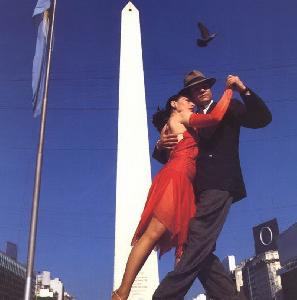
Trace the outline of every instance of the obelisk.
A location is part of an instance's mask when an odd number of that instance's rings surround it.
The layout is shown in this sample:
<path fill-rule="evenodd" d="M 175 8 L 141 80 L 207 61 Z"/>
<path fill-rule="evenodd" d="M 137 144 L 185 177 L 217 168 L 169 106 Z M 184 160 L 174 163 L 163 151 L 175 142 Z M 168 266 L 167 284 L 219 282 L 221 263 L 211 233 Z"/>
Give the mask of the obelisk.
<path fill-rule="evenodd" d="M 146 199 L 151 182 L 151 173 L 149 147 L 145 92 L 144 79 L 139 12 L 130 1 L 122 11 L 121 30 L 120 70 L 119 81 L 119 98 L 118 131 L 117 171 L 116 188 L 115 244 L 114 275 L 114 289 L 119 286 L 124 272 L 127 259 L 131 249 L 130 243 L 134 232 L 138 224 Z M 157 261 L 157 253 L 153 251 L 137 277 L 132 289 L 129 300 L 150 300 L 154 291 L 159 283 L 159 279 Z"/>

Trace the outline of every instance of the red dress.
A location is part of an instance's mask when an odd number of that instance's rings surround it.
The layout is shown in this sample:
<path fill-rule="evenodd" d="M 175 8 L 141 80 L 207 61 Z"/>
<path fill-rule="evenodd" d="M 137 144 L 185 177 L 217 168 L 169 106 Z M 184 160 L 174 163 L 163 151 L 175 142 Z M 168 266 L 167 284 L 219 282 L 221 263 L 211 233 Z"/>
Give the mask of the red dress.
<path fill-rule="evenodd" d="M 183 133 L 183 137 L 171 152 L 169 159 L 153 180 L 141 218 L 132 240 L 132 246 L 137 242 L 145 231 L 154 216 L 167 228 L 167 232 L 161 237 L 156 246 L 160 250 L 159 256 L 170 250 L 171 248 L 176 247 L 176 257 L 182 256 L 183 245 L 187 239 L 189 223 L 190 219 L 194 216 L 196 211 L 195 200 L 195 195 L 193 187 L 193 183 L 196 173 L 196 159 L 198 154 L 197 139 L 197 132 L 194 128 L 199 128 L 214 125 L 221 120 L 229 104 L 232 95 L 232 91 L 227 89 L 213 111 L 209 114 L 205 115 L 193 114 L 190 119 L 190 126 L 195 127 L 189 129 Z"/>

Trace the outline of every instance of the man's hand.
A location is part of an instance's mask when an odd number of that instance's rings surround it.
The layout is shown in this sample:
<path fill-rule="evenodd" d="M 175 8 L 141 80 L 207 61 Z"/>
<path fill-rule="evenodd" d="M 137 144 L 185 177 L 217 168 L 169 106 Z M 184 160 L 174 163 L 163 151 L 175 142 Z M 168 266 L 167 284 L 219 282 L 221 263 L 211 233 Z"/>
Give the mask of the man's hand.
<path fill-rule="evenodd" d="M 168 133 L 168 128 L 167 123 L 163 128 L 160 135 L 160 139 L 158 140 L 157 145 L 156 144 L 158 150 L 172 150 L 178 142 L 178 139 L 176 134 L 172 134 Z"/>
<path fill-rule="evenodd" d="M 234 90 L 240 92 L 238 93 L 242 93 L 245 92 L 247 88 L 246 87 L 243 82 L 242 82 L 238 76 L 230 75 L 228 75 L 226 82 L 226 86 L 233 89 Z"/>

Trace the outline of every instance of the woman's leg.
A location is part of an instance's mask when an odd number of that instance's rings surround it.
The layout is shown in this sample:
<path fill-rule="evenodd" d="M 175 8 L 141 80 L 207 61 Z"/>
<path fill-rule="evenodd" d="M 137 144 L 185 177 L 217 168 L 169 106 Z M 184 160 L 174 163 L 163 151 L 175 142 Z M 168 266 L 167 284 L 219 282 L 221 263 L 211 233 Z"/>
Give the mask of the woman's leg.
<path fill-rule="evenodd" d="M 147 258 L 153 249 L 157 242 L 165 232 L 166 228 L 157 218 L 153 217 L 144 233 L 141 237 L 133 247 L 128 258 L 124 275 L 120 286 L 117 290 L 117 294 L 124 300 L 128 298 L 132 285 L 138 273 L 141 269 Z M 118 295 L 113 295 L 111 300 L 119 300 Z"/>

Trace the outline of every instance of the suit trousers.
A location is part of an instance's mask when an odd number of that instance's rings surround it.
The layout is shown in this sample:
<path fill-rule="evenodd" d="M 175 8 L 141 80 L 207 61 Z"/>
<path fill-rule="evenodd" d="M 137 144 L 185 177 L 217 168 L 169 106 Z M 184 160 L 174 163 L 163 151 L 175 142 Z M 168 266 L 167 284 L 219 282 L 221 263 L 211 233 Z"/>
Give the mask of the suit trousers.
<path fill-rule="evenodd" d="M 162 281 L 153 296 L 153 300 L 182 300 L 190 288 L 196 278 L 200 280 L 210 298 L 216 300 L 234 300 L 239 298 L 236 294 L 235 285 L 220 261 L 213 253 L 216 246 L 216 241 L 222 229 L 230 208 L 233 199 L 229 192 L 215 189 L 202 191 L 198 196 L 197 205 L 197 211 L 195 217 L 191 219 L 189 226 L 189 234 L 187 243 L 183 254 L 180 261 L 176 266 L 174 271 L 168 273 Z"/>

